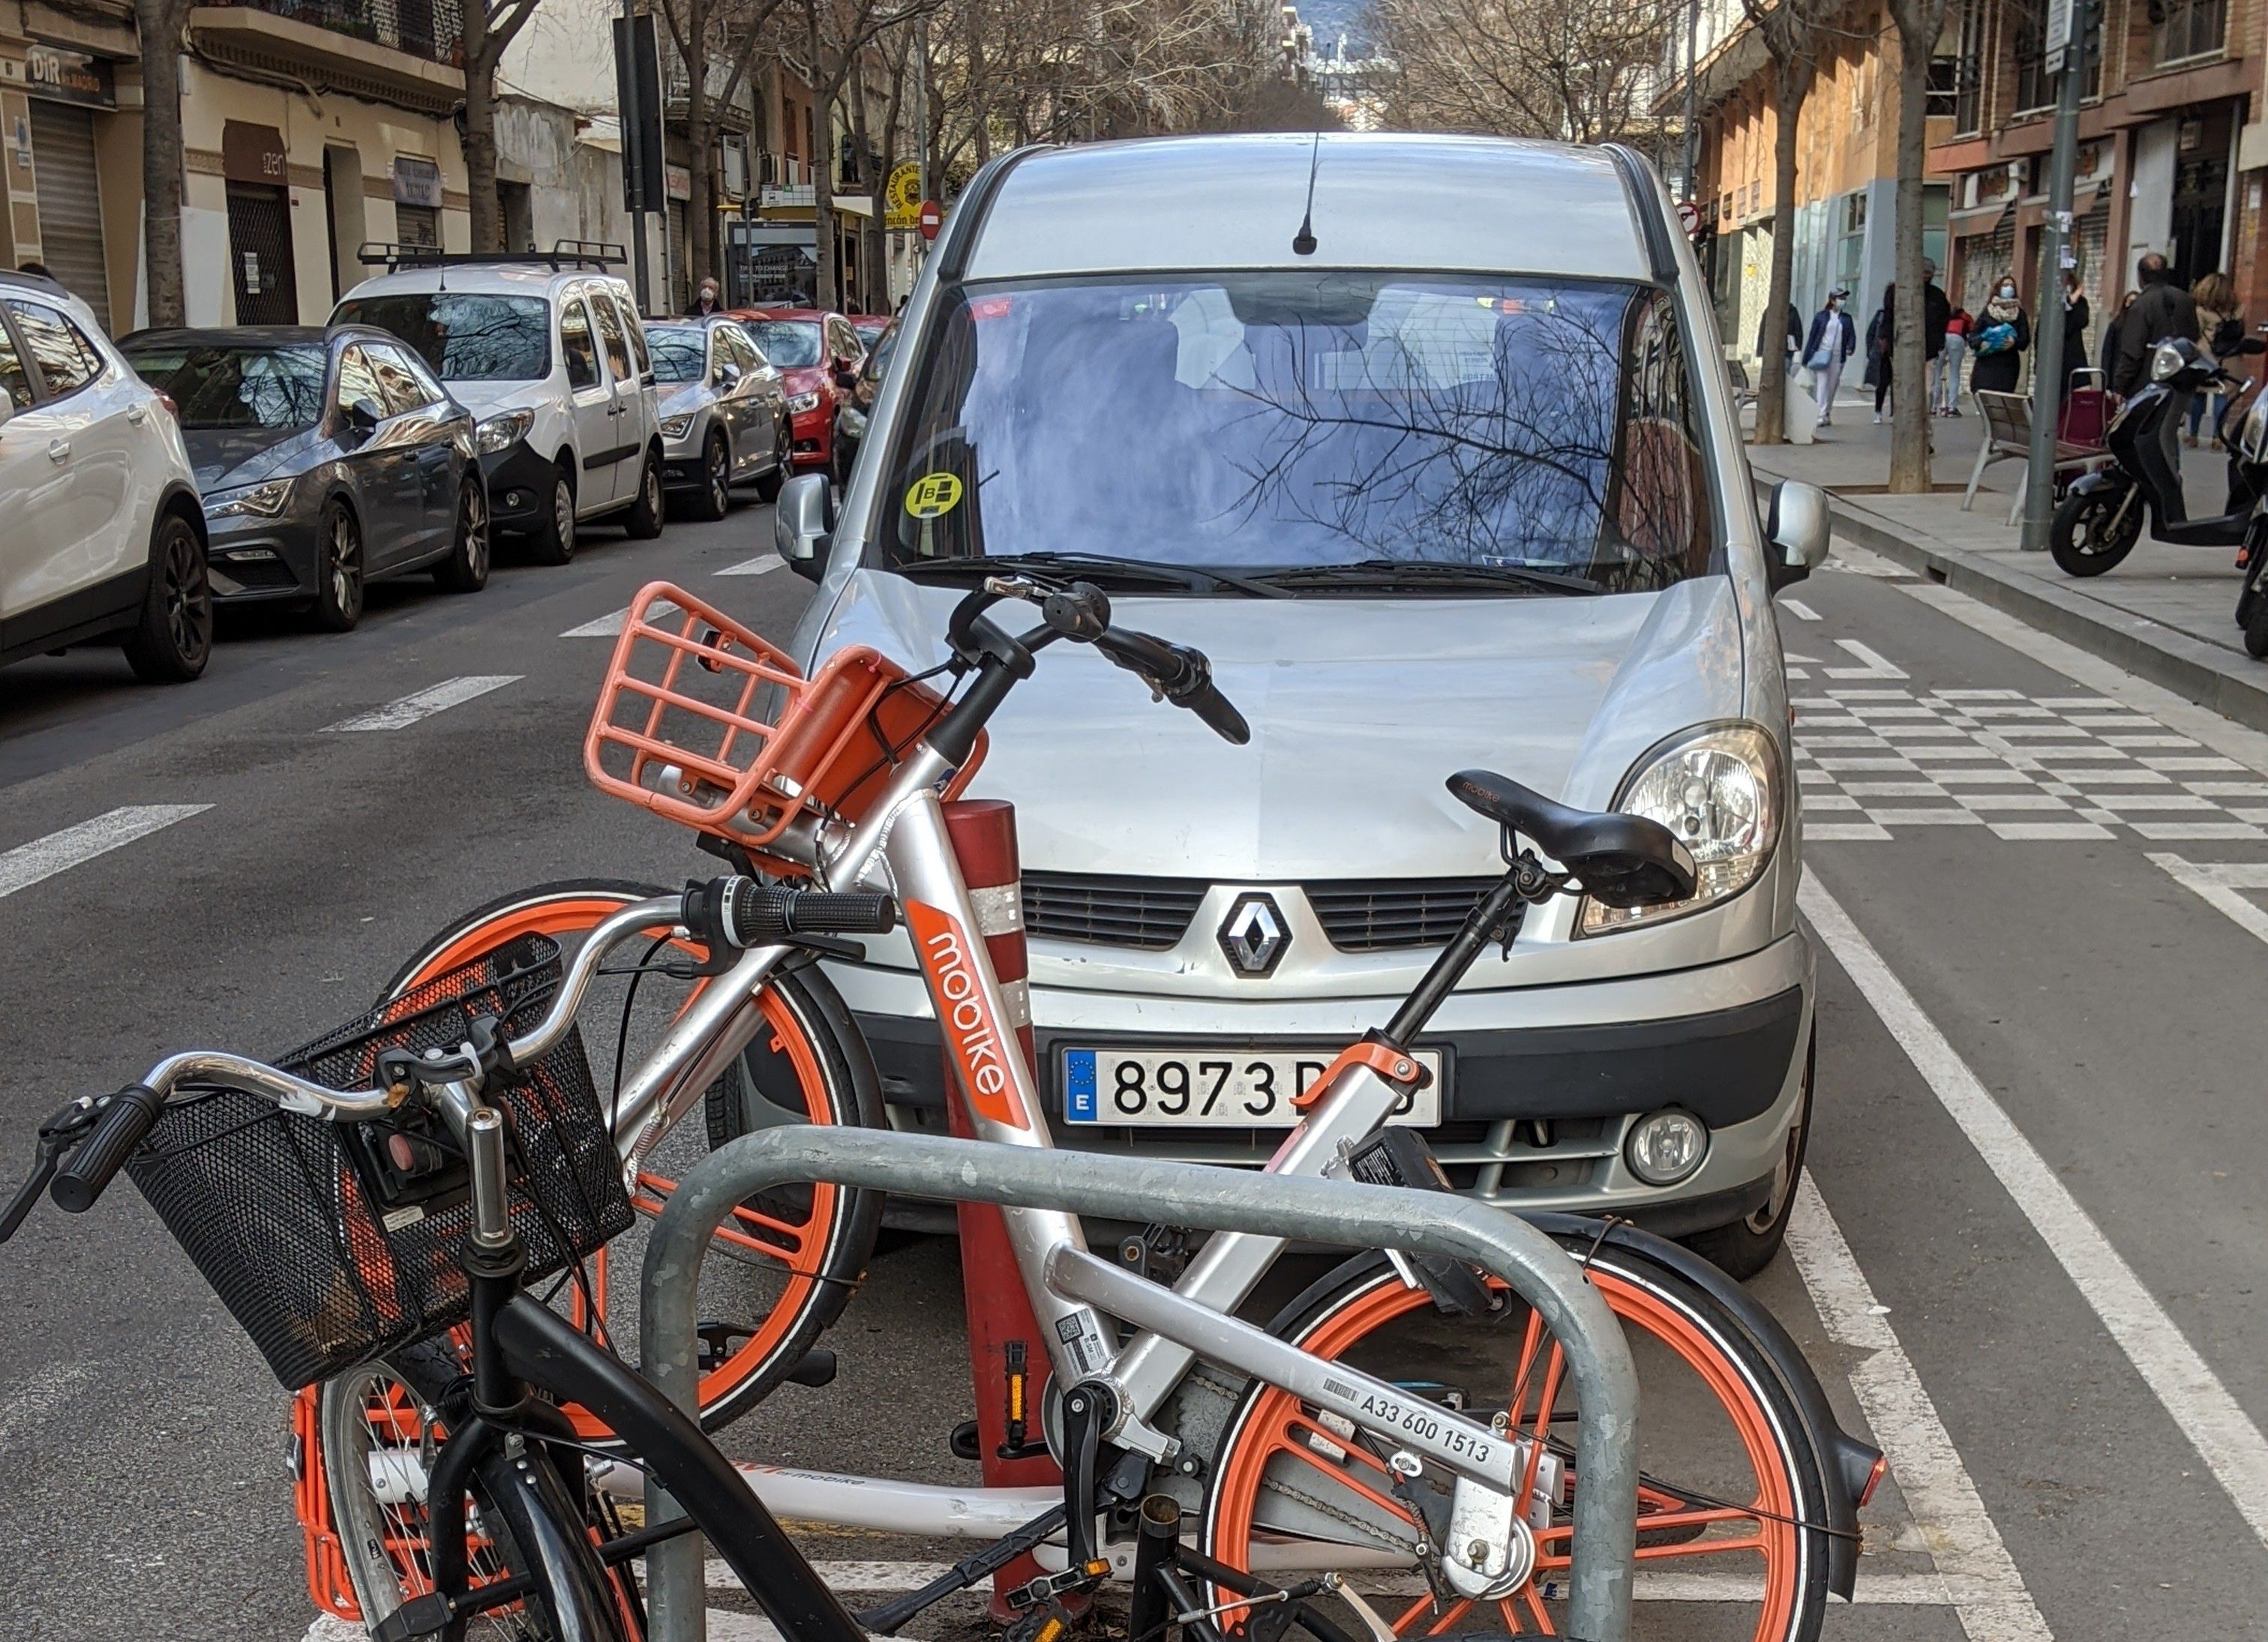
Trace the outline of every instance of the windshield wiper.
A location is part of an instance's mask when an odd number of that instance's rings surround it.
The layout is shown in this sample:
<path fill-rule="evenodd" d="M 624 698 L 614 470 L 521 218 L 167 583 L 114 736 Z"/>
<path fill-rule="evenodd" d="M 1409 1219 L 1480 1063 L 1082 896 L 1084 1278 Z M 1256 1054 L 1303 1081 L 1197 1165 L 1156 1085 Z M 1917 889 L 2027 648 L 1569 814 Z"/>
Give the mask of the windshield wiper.
<path fill-rule="evenodd" d="M 1606 590 L 1599 583 L 1582 575 L 1528 567 L 1436 561 L 1372 559 L 1354 562 L 1298 567 L 1259 573 L 1259 578 L 1282 588 L 1314 589 L 1524 590 L 1528 591 L 1595 595 Z"/>
<path fill-rule="evenodd" d="M 1008 555 L 917 560 L 893 567 L 901 574 L 919 577 L 942 577 L 968 575 L 983 575 L 1023 569 L 1104 581 L 1116 580 L 1181 587 L 1197 593 L 1226 588 L 1256 597 L 1280 598 L 1291 596 L 1281 588 L 1226 572 L 1198 567 L 1079 553 L 1035 552 Z"/>

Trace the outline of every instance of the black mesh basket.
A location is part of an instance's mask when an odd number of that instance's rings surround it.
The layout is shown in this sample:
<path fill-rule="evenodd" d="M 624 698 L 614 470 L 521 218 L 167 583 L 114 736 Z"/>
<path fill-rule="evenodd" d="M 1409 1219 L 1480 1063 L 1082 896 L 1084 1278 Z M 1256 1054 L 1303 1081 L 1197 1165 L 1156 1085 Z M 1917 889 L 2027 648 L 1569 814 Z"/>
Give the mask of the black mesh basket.
<path fill-rule="evenodd" d="M 134 1182 L 290 1390 L 449 1329 L 468 1315 L 468 1286 L 460 1262 L 473 1216 L 457 1145 L 414 1101 L 382 1120 L 338 1123 L 285 1111 L 263 1097 L 210 1088 L 177 1091 L 146 1146 L 127 1164 Z M 534 1279 L 561 1271 L 629 1228 L 634 1219 L 578 1033 L 571 1031 L 548 1056 L 484 1096 L 505 1113 L 512 1173 L 508 1206 Z M 546 1012 L 562 978 L 556 943 L 532 934 L 385 1004 L 276 1063 L 311 1081 L 343 1090 L 372 1087 L 379 1050 L 455 1049 L 477 1015 L 501 1019 L 505 1037 L 529 1031 Z"/>

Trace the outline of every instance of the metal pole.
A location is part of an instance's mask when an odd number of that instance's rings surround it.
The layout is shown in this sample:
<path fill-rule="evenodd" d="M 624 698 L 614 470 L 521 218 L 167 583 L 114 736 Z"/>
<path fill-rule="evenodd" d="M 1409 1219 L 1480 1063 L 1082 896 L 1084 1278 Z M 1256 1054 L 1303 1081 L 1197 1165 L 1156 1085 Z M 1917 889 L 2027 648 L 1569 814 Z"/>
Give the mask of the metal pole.
<path fill-rule="evenodd" d="M 1701 0 L 1688 0 L 1688 69 L 1684 95 L 1683 120 L 1683 189 L 1684 199 L 1697 202 L 1697 42 Z"/>
<path fill-rule="evenodd" d="M 695 1327 L 701 1260 L 718 1224 L 752 1194 L 783 1184 L 822 1181 L 940 1199 L 1051 1209 L 1126 1221 L 1255 1233 L 1341 1247 L 1439 1253 L 1486 1268 L 1531 1304 L 1565 1349 L 1580 1408 L 1568 1633 L 1592 1642 L 1628 1642 L 1638 1483 L 1638 1382 L 1627 1341 L 1603 1297 L 1555 1241 L 1513 1214 L 1458 1196 L 1173 1162 L 989 1144 L 891 1132 L 788 1125 L 752 1133 L 723 1146 L 683 1177 L 652 1229 L 643 1267 L 640 1336 L 644 1373 L 665 1396 L 690 1411 L 698 1404 Z M 686 1534 L 655 1547 L 649 1558 L 649 1604 L 656 1642 L 696 1642 L 706 1634 L 701 1539 Z M 648 1521 L 657 1523 L 684 1514 L 665 1492 L 648 1483 Z"/>
<path fill-rule="evenodd" d="M 2061 76 L 2050 180 L 2050 202 L 2043 235 L 2042 271 L 2038 287 L 2036 322 L 2033 328 L 2032 414 L 2021 547 L 2028 552 L 2047 550 L 2052 510 L 2055 446 L 2060 402 L 2066 316 L 2062 295 L 2063 252 L 2071 230 L 2078 121 L 2084 84 L 2092 0 L 2075 0 L 2073 33 Z"/>
<path fill-rule="evenodd" d="M 643 132 L 637 107 L 638 65 L 633 61 L 624 80 L 628 93 L 620 114 L 622 130 L 622 156 L 627 177 L 638 179 L 637 198 L 643 200 Z M 647 247 L 642 210 L 630 211 L 634 294 L 641 314 L 652 313 Z M 629 48 L 635 53 L 635 0 L 622 0 L 622 11 Z"/>

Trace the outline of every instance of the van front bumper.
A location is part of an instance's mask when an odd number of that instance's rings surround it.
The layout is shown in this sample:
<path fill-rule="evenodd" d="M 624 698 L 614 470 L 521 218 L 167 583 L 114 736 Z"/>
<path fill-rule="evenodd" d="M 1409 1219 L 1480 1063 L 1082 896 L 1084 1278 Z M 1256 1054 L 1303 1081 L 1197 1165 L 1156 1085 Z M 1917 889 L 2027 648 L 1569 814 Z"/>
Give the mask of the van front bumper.
<path fill-rule="evenodd" d="M 1690 970 L 1615 980 L 1454 993 L 1418 1046 L 1445 1051 L 1445 1121 L 1427 1137 L 1456 1189 L 1513 1210 L 1620 1213 L 1675 1235 L 1742 1219 L 1765 1203 L 1800 1100 L 1814 992 L 1809 946 L 1797 933 L 1745 957 Z M 1082 991 L 1034 984 L 1030 992 L 1042 1105 L 1057 1144 L 1069 1148 L 1253 1167 L 1265 1162 L 1282 1130 L 1072 1125 L 1064 1120 L 1061 1052 L 1073 1046 L 1312 1048 L 1333 1052 L 1391 1013 L 1380 999 L 1252 1001 Z M 899 1126 L 943 1131 L 945 1071 L 926 994 L 918 974 L 873 964 L 829 968 L 865 1033 Z M 1633 1122 L 1662 1107 L 1683 1107 L 1709 1125 L 1711 1146 L 1699 1169 L 1673 1187 L 1651 1187 L 1630 1172 L 1623 1147 Z"/>

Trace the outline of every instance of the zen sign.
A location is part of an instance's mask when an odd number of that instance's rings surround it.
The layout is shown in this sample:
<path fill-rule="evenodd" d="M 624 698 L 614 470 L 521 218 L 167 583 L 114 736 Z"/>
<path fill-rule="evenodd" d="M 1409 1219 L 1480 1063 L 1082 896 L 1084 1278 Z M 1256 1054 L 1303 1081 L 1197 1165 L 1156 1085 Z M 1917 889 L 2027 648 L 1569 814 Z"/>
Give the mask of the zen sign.
<path fill-rule="evenodd" d="M 2050 74 L 2059 74 L 2064 70 L 2073 36 L 2077 0 L 2048 0 L 2044 40 L 2044 67 Z"/>

